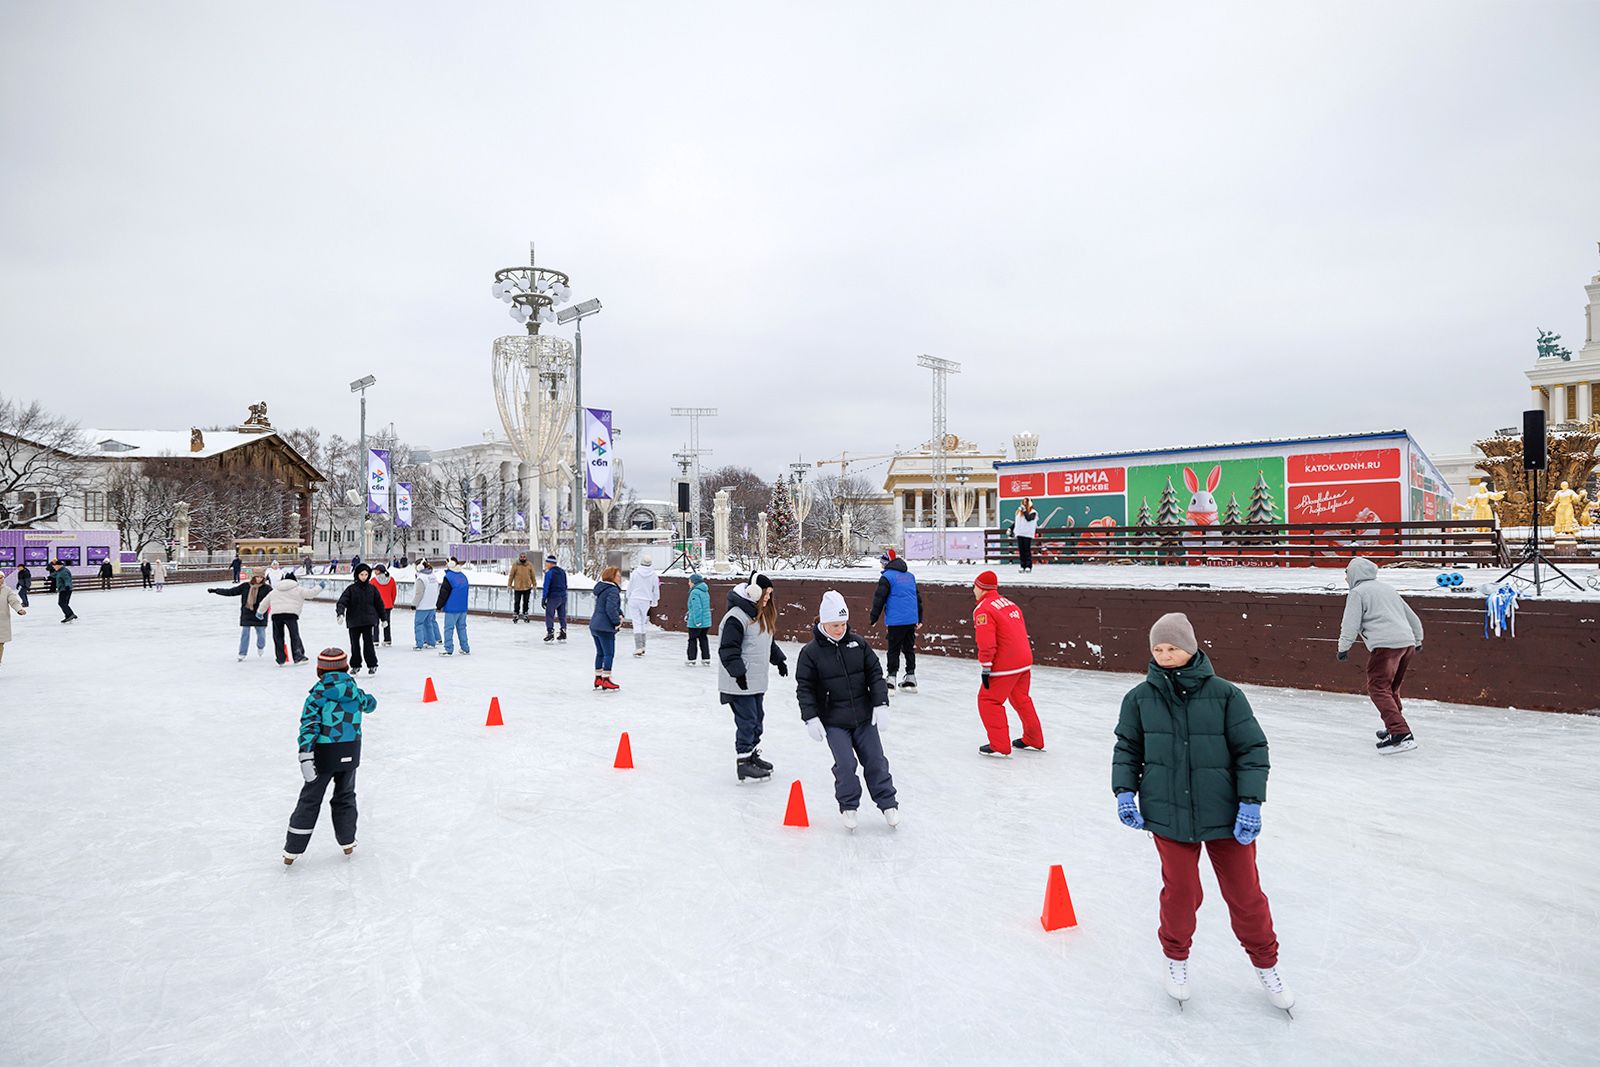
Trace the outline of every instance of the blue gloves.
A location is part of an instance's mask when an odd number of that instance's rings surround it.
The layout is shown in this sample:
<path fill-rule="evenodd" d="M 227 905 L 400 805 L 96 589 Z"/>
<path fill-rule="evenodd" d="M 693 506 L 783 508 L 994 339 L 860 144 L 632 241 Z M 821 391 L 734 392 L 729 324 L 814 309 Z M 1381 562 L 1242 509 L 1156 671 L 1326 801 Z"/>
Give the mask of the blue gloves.
<path fill-rule="evenodd" d="M 314 757 L 312 753 L 301 752 L 299 756 L 300 766 L 304 781 L 308 783 L 313 782 L 317 776 Z"/>
<path fill-rule="evenodd" d="M 1257 803 L 1240 803 L 1233 832 L 1234 839 L 1241 845 L 1250 845 L 1259 836 L 1262 827 L 1260 811 L 1262 806 Z"/>
<path fill-rule="evenodd" d="M 1134 793 L 1126 791 L 1116 794 L 1117 814 L 1121 822 L 1128 827 L 1138 830 L 1144 828 L 1145 823 L 1137 807 Z"/>

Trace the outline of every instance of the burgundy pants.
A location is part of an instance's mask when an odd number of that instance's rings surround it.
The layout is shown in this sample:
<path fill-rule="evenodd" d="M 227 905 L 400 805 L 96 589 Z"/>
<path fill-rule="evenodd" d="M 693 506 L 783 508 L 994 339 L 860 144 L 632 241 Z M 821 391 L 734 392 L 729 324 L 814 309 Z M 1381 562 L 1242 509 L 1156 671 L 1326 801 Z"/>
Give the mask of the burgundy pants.
<path fill-rule="evenodd" d="M 1379 712 L 1386 729 L 1395 736 L 1411 732 L 1402 713 L 1400 690 L 1415 649 L 1407 648 L 1383 648 L 1370 650 L 1367 665 L 1367 681 L 1369 696 Z"/>
<path fill-rule="evenodd" d="M 1229 911 L 1232 929 L 1255 967 L 1265 968 L 1275 966 L 1279 947 L 1274 933 L 1268 900 L 1261 888 L 1255 861 L 1256 845 L 1241 846 L 1232 837 L 1203 842 Z M 1163 884 L 1160 900 L 1159 938 L 1167 958 L 1187 960 L 1196 926 L 1196 914 L 1203 899 L 1199 870 L 1201 843 L 1185 843 L 1153 835 L 1161 863 Z"/>
<path fill-rule="evenodd" d="M 1021 738 L 1028 744 L 1037 748 L 1044 748 L 1042 727 L 1030 695 L 1031 681 L 1031 669 L 1017 674 L 992 677 L 989 686 L 978 689 L 978 702 L 979 714 L 987 733 L 990 745 L 996 752 L 1011 753 L 1012 747 L 1006 705 L 1008 700 L 1016 711 L 1023 727 Z"/>

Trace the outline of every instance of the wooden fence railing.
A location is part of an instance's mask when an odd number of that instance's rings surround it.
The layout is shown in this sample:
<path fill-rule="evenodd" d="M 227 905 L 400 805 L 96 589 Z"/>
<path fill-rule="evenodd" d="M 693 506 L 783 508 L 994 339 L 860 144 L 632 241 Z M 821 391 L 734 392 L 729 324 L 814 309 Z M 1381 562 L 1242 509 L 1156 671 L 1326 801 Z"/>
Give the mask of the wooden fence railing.
<path fill-rule="evenodd" d="M 1305 524 L 1121 527 L 1117 526 L 1040 530 L 1033 543 L 1033 559 L 1036 564 L 1077 563 L 1136 563 L 1169 565 L 1254 566 L 1342 566 L 1357 554 L 1387 563 L 1453 566 L 1499 566 L 1507 563 L 1506 546 L 1498 528 L 1471 520 L 1443 520 L 1432 522 L 1375 522 L 1334 525 Z M 1009 530 L 988 529 L 985 538 L 986 563 L 1017 563 L 1017 543 Z"/>

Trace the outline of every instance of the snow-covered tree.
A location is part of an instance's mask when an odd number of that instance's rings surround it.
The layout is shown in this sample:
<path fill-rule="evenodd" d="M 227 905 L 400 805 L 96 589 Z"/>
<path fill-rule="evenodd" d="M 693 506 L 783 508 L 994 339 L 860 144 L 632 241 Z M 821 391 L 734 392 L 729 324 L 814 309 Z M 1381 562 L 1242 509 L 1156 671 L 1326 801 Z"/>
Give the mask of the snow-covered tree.
<path fill-rule="evenodd" d="M 781 475 L 775 481 L 767 510 L 768 518 L 768 552 L 776 558 L 786 558 L 794 553 L 797 523 L 794 515 L 787 480 Z"/>

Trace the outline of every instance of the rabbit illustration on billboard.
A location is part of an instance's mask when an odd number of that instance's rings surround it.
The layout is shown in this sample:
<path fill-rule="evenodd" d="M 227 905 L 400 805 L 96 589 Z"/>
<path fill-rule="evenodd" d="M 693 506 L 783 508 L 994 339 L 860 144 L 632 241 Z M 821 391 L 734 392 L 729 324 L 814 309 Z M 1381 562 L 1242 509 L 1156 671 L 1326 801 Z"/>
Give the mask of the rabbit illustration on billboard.
<path fill-rule="evenodd" d="M 1183 477 L 1186 485 L 1192 496 L 1188 505 L 1186 517 L 1189 525 L 1208 526 L 1216 525 L 1218 521 L 1218 506 L 1213 494 L 1220 482 L 1221 476 L 1220 464 L 1213 467 L 1207 476 L 1205 490 L 1200 490 L 1198 478 L 1194 470 L 1188 466 L 1183 469 Z"/>

